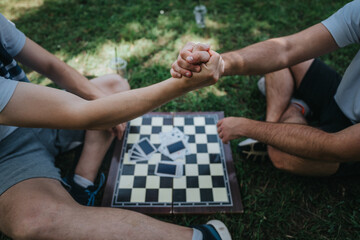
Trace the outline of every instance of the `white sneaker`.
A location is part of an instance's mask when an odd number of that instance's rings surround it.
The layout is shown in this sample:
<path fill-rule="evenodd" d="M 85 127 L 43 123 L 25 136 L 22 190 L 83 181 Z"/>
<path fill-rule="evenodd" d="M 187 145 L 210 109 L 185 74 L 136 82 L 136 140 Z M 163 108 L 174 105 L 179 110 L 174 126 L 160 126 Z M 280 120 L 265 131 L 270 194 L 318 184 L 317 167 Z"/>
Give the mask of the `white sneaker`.
<path fill-rule="evenodd" d="M 227 228 L 224 223 L 218 220 L 211 220 L 206 223 L 206 224 L 210 225 L 215 228 L 215 229 L 219 235 L 222 240 L 230 240 L 232 239 L 230 234 Z"/>

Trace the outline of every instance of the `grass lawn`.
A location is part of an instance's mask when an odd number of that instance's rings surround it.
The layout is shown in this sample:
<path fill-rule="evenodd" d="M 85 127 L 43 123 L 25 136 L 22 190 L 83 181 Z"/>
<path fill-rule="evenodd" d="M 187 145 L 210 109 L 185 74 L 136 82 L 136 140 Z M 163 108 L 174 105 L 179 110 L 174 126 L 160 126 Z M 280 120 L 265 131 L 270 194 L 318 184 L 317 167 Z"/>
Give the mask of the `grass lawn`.
<path fill-rule="evenodd" d="M 108 66 L 115 53 L 128 61 L 128 76 L 133 89 L 153 84 L 170 77 L 169 70 L 180 48 L 188 41 L 198 41 L 210 43 L 213 49 L 219 52 L 224 52 L 244 47 L 250 44 L 270 38 L 294 33 L 319 22 L 329 16 L 348 1 L 310 0 L 293 1 L 277 0 L 226 0 L 201 1 L 208 9 L 205 29 L 197 28 L 192 11 L 199 1 L 109 0 L 0 0 L 0 11 L 10 19 L 29 37 L 85 75 L 91 77 L 113 72 Z M 224 221 L 235 239 L 360 239 L 360 217 L 359 210 L 360 202 L 357 198 L 360 194 L 359 177 L 337 178 L 311 178 L 294 176 L 275 169 L 269 161 L 260 162 L 246 161 L 236 154 L 236 145 L 237 141 L 232 142 L 233 155 L 245 210 L 244 214 L 234 215 L 215 214 L 210 216 L 204 215 L 154 216 L 162 220 L 184 225 L 200 224 L 214 218 Z M 256 81 L 260 76 L 224 77 L 217 85 L 190 93 L 160 107 L 156 111 L 224 111 L 226 116 L 243 116 L 255 119 L 264 118 L 265 100 L 257 90 Z M 343 74 L 359 46 L 351 46 L 320 58 Z M 25 68 L 29 78 L 35 83 L 54 86 L 49 80 Z M 72 165 L 74 154 L 59 157 L 68 165 Z M 0 239 L 9 239 L 0 233 Z"/>

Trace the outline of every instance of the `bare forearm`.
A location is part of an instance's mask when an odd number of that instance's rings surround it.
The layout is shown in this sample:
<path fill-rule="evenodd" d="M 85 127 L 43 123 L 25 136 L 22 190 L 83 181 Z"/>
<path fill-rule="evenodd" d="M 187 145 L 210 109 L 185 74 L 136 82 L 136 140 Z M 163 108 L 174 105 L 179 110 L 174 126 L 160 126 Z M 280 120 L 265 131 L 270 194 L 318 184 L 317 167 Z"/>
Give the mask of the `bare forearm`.
<path fill-rule="evenodd" d="M 277 123 L 261 122 L 243 118 L 239 118 L 241 128 L 238 128 L 238 136 L 245 136 L 256 139 L 287 153 L 301 157 L 311 159 L 318 161 L 335 162 L 339 162 L 353 161 L 360 158 L 360 153 L 356 144 L 360 142 L 360 137 L 356 134 L 351 134 L 349 129 L 333 134 L 328 133 L 306 125 L 293 124 Z M 355 127 L 359 130 L 358 126 Z"/>
<path fill-rule="evenodd" d="M 11 125 L 26 127 L 68 128 L 75 129 L 104 129 L 132 119 L 143 114 L 192 89 L 186 84 L 186 80 L 172 78 L 151 86 L 120 93 L 92 101 L 87 101 L 67 92 L 27 83 L 19 83 L 12 98 L 5 108 L 0 114 L 0 124 Z"/>
<path fill-rule="evenodd" d="M 271 72 L 285 68 L 315 57 L 317 57 L 332 51 L 338 48 L 333 38 L 326 28 L 321 24 L 317 24 L 301 32 L 288 36 L 270 39 L 266 41 L 254 44 L 239 50 L 221 54 L 225 62 L 225 71 L 224 75 L 243 75 L 262 74 Z"/>
<path fill-rule="evenodd" d="M 90 100 L 97 99 L 106 95 L 98 88 L 87 79 L 74 69 L 53 55 L 31 40 L 27 38 L 25 45 L 21 52 L 15 57 L 16 60 L 47 77 L 59 85 L 60 87 L 85 99 Z"/>

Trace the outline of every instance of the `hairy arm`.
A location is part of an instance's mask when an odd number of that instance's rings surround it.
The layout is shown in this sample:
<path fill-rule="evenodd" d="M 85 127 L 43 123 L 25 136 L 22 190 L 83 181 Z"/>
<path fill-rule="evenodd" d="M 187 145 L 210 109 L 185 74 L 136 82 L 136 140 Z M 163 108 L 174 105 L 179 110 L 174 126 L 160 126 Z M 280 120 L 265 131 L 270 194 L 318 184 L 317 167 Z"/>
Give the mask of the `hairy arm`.
<path fill-rule="evenodd" d="M 360 124 L 356 124 L 341 131 L 336 133 L 328 133 L 318 129 L 305 125 L 285 123 L 277 123 L 263 122 L 242 118 L 233 118 L 236 122 L 232 129 L 235 133 L 231 136 L 222 136 L 224 141 L 244 136 L 259 140 L 280 150 L 293 155 L 318 161 L 333 162 L 348 162 L 360 159 L 360 150 L 359 146 L 360 140 Z M 221 122 L 219 125 L 219 133 L 221 136 Z"/>
<path fill-rule="evenodd" d="M 319 23 L 298 33 L 283 37 L 270 39 L 263 42 L 257 43 L 236 51 L 221 54 L 225 62 L 225 70 L 224 75 L 240 75 L 263 74 L 279 70 L 322 55 L 328 53 L 337 49 L 338 47 L 332 36 L 323 24 Z"/>
<path fill-rule="evenodd" d="M 86 78 L 74 69 L 40 46 L 27 37 L 26 41 L 24 46 L 20 53 L 15 57 L 16 60 L 34 70 L 47 77 L 59 85 L 60 87 L 85 99 L 91 100 L 106 96 L 97 86 L 93 84 Z"/>
<path fill-rule="evenodd" d="M 249 75 L 264 74 L 276 71 L 319 56 L 328 53 L 337 49 L 338 47 L 332 36 L 324 25 L 320 23 L 315 25 L 295 34 L 283 37 L 275 38 L 254 44 L 241 49 L 221 54 L 225 64 L 225 70 L 223 75 Z M 202 52 L 192 52 L 194 44 L 188 43 L 180 52 L 178 59 L 172 64 L 171 75 L 176 78 L 183 76 L 191 77 L 191 72 L 197 72 L 198 64 L 209 61 L 206 55 L 207 48 L 202 47 Z"/>

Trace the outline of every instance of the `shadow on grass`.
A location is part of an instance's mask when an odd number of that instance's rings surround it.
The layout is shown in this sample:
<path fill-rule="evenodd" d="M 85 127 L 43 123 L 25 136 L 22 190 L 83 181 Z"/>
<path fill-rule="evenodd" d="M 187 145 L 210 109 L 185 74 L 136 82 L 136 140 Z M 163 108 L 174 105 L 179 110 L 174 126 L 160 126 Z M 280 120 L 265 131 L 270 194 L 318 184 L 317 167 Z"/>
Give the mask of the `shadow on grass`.
<path fill-rule="evenodd" d="M 86 75 L 99 75 L 107 72 L 107 64 L 114 55 L 115 47 L 120 57 L 127 59 L 131 87 L 136 88 L 149 85 L 169 77 L 169 68 L 179 49 L 189 40 L 210 42 L 220 52 L 236 49 L 272 37 L 290 34 L 322 21 L 347 1 L 285 1 L 279 0 L 267 1 L 255 0 L 201 1 L 208 9 L 206 29 L 197 29 L 192 11 L 198 1 L 169 1 L 81 0 L 45 0 L 41 5 L 27 9 L 13 19 L 19 29 L 32 39 Z M 218 214 L 211 216 L 161 216 L 160 219 L 184 225 L 202 224 L 213 217 L 224 221 L 236 239 L 359 239 L 360 221 L 358 212 L 360 188 L 358 184 L 360 177 L 338 178 L 301 178 L 275 170 L 270 162 L 251 162 L 243 160 L 236 152 L 236 140 L 232 145 L 238 179 L 245 208 L 245 213 L 241 215 L 230 215 Z M 243 116 L 258 119 L 264 116 L 265 100 L 257 91 L 256 84 L 257 76 L 225 77 L 214 87 L 193 92 L 161 106 L 157 111 L 224 111 L 226 116 Z M 333 54 L 322 57 L 328 63 L 343 72 L 353 56 L 355 46 Z M 76 162 L 76 152 L 71 152 L 58 158 L 57 162 L 65 174 Z M 27 69 L 33 81 L 40 84 L 49 85 L 44 78 Z M 101 170 L 106 172 L 109 164 L 109 154 Z M 7 1 L 12 5 L 21 0 Z M 0 233 L 0 239 L 5 239 Z"/>

